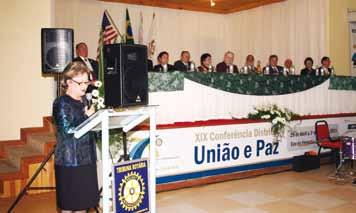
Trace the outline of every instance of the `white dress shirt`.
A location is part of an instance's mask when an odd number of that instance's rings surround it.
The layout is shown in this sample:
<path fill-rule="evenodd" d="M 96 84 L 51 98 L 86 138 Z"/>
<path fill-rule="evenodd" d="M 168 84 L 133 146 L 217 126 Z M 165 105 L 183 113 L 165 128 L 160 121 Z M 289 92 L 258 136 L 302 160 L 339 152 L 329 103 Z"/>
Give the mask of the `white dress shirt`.
<path fill-rule="evenodd" d="M 93 71 L 93 68 L 88 58 L 85 58 L 81 56 L 80 57 L 84 62 L 90 71 Z"/>

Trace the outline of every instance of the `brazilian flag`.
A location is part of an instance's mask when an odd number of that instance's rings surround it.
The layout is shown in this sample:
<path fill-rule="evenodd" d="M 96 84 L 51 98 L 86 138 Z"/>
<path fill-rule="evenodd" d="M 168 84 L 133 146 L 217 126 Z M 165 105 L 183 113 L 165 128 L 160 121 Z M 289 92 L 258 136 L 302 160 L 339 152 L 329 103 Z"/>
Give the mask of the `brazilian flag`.
<path fill-rule="evenodd" d="M 128 10 L 126 7 L 126 36 L 124 37 L 126 37 L 125 41 L 126 39 L 126 44 L 134 44 L 134 40 L 133 36 L 131 23 Z"/>

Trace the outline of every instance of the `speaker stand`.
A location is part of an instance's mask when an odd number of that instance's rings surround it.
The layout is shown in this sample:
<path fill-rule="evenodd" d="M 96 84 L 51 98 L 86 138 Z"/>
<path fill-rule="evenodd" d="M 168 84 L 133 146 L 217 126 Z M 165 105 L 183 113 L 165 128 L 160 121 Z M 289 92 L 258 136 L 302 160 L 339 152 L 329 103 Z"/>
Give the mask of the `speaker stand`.
<path fill-rule="evenodd" d="M 55 78 L 57 85 L 57 91 L 56 94 L 58 98 L 61 94 L 61 86 L 60 77 L 61 73 L 56 73 L 56 80 Z"/>
<path fill-rule="evenodd" d="M 7 212 L 10 213 L 11 213 L 18 203 L 23 197 L 23 196 L 27 194 L 27 191 L 34 190 L 54 190 L 57 188 L 55 187 L 31 187 L 32 184 L 42 170 L 46 170 L 44 167 L 51 158 L 55 151 L 55 144 L 52 149 L 48 154 L 41 164 L 38 168 L 25 186 L 16 198 L 14 202 L 11 205 Z"/>

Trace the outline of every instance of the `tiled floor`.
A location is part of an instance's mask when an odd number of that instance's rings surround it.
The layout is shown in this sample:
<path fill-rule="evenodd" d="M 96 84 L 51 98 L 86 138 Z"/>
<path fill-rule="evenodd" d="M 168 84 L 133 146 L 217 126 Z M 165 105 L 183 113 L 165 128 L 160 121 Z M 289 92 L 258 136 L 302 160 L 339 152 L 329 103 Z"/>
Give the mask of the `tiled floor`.
<path fill-rule="evenodd" d="M 157 201 L 158 213 L 218 213 L 222 212 L 231 213 L 265 213 L 269 212 L 284 213 L 323 213 L 327 212 L 334 213 L 356 213 L 356 187 L 349 183 L 345 184 L 339 184 L 329 181 L 327 176 L 333 168 L 332 166 L 325 166 L 320 169 L 303 173 L 287 172 L 247 179 L 231 181 L 203 186 L 167 192 L 159 193 L 157 197 Z M 50 193 L 36 196 L 27 196 L 19 205 L 14 212 L 27 213 L 56 212 L 55 203 L 55 197 L 54 193 Z M 0 212 L 6 212 L 6 210 L 12 200 L 6 199 L 0 199 Z"/>

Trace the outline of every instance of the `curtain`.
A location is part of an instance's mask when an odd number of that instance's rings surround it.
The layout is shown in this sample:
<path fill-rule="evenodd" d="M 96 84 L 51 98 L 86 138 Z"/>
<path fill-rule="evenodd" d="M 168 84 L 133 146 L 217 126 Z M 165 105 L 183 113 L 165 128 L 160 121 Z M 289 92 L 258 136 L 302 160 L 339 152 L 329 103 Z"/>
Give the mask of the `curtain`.
<path fill-rule="evenodd" d="M 324 0 L 289 0 L 284 2 L 265 6 L 229 15 L 229 25 L 231 28 L 230 39 L 230 49 L 237 54 L 238 64 L 242 65 L 247 55 L 252 53 L 255 57 L 255 61 L 260 60 L 263 66 L 267 64 L 269 55 L 276 54 L 279 56 L 279 64 L 283 65 L 286 58 L 291 58 L 296 66 L 298 73 L 304 66 L 304 59 L 309 56 L 314 59 L 314 64 L 320 64 L 321 57 L 328 54 L 326 43 L 326 20 L 328 1 Z"/>
<path fill-rule="evenodd" d="M 133 33 L 136 43 L 138 40 L 139 14 L 142 10 L 144 20 L 143 25 L 144 41 L 147 41 L 147 36 L 151 21 L 153 12 L 156 12 L 157 24 L 157 47 L 153 62 L 156 63 L 156 57 L 160 51 L 164 50 L 170 52 L 170 64 L 179 59 L 181 50 L 189 50 L 196 64 L 200 64 L 200 54 L 207 52 L 212 53 L 213 65 L 221 62 L 226 51 L 231 50 L 236 53 L 235 62 L 240 68 L 244 63 L 247 54 L 252 54 L 265 65 L 268 60 L 268 56 L 273 53 L 278 55 L 280 64 L 287 58 L 292 58 L 298 71 L 303 67 L 304 58 L 308 56 L 314 57 L 315 63 L 320 63 L 320 58 L 328 53 L 326 43 L 326 20 L 328 0 L 289 0 L 244 11 L 226 15 L 161 8 L 115 3 L 102 2 L 94 0 L 63 0 L 55 2 L 55 27 L 70 27 L 74 29 L 75 35 L 75 43 L 83 41 L 89 45 L 89 55 L 95 59 L 102 16 L 104 9 L 108 10 L 119 29 L 121 33 L 125 33 L 125 9 L 129 9 Z"/>

